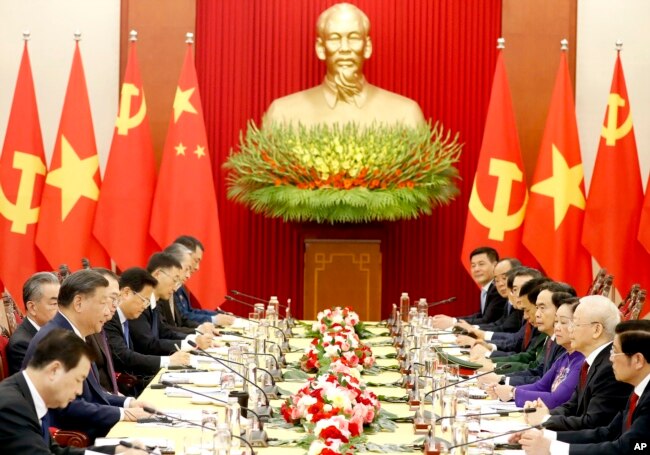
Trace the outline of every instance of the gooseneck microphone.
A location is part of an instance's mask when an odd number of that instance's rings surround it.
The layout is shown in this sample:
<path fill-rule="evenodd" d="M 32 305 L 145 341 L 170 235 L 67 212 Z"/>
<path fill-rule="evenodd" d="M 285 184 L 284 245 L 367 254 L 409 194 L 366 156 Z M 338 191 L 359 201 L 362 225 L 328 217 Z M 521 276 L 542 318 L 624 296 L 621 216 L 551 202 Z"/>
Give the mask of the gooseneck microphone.
<path fill-rule="evenodd" d="M 198 423 L 165 413 L 159 411 L 147 406 L 143 407 L 143 409 L 146 412 L 164 417 L 168 419 L 178 421 L 190 425 L 209 430 L 214 431 L 214 429 Z M 251 451 L 251 455 L 255 455 L 254 449 L 250 442 L 238 435 L 231 434 L 231 437 L 238 439 L 244 442 L 248 446 Z"/>
<path fill-rule="evenodd" d="M 456 296 L 452 296 L 452 297 L 438 301 L 427 304 L 427 308 L 430 308 L 435 306 L 453 302 L 454 301 L 458 298 Z"/>
<path fill-rule="evenodd" d="M 528 413 L 535 412 L 536 408 L 517 408 L 519 409 L 505 410 L 498 410 L 494 412 L 490 412 L 469 414 L 464 414 L 464 417 L 470 418 L 468 417 L 490 416 L 492 415 L 502 417 L 508 416 L 509 414 L 516 413 Z M 454 419 L 459 415 L 448 415 L 436 418 L 435 423 L 445 419 Z"/>
<path fill-rule="evenodd" d="M 265 299 L 260 297 L 249 295 L 236 290 L 229 291 L 233 294 L 251 299 L 261 303 L 266 302 L 270 299 Z M 277 303 L 279 307 L 286 308 L 287 306 L 282 304 L 278 301 Z"/>
<path fill-rule="evenodd" d="M 259 390 L 263 394 L 265 401 L 263 412 L 260 412 L 261 415 L 271 416 L 270 402 L 268 397 L 264 390 L 254 382 L 250 380 L 228 365 L 221 359 L 217 358 L 198 346 L 194 341 L 188 340 L 188 344 L 196 349 L 204 355 L 216 361 L 235 374 L 240 377 L 246 382 L 250 384 Z"/>
<path fill-rule="evenodd" d="M 155 455 L 159 453 L 157 451 L 151 450 L 147 447 L 142 447 L 131 442 L 123 440 L 120 440 L 118 444 L 124 447 L 132 449 L 136 449 L 144 452 L 148 454 L 152 454 Z"/>
<path fill-rule="evenodd" d="M 527 431 L 533 429 L 544 429 L 544 424 L 539 425 L 531 426 L 516 430 L 513 430 L 506 432 L 490 436 L 490 437 L 483 438 L 461 444 L 454 445 L 447 448 L 449 450 L 456 448 L 478 443 L 489 440 L 495 439 L 504 436 L 521 432 Z"/>
<path fill-rule="evenodd" d="M 504 369 L 508 369 L 512 366 L 510 363 L 506 363 L 495 368 L 494 369 L 459 381 L 448 384 L 442 387 L 437 388 L 430 391 L 425 394 L 425 397 L 428 396 L 437 391 L 442 390 L 455 385 L 469 381 L 488 374 L 498 372 L 496 371 Z"/>

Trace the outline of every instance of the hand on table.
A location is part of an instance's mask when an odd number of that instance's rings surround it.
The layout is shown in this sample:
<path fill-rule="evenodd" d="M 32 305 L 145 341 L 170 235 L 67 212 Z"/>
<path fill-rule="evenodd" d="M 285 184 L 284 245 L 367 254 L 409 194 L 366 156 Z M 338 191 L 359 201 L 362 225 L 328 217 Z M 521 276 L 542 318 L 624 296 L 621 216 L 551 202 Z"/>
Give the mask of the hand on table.
<path fill-rule="evenodd" d="M 445 315 L 435 315 L 433 318 L 433 328 L 444 330 L 452 328 L 453 324 L 453 318 L 450 317 Z"/>
<path fill-rule="evenodd" d="M 550 414 L 549 410 L 542 400 L 538 399 L 537 400 L 528 402 L 525 403 L 524 408 L 528 408 L 532 407 L 537 409 L 533 412 L 524 414 L 525 420 L 529 425 L 537 425 L 541 424 L 544 420 L 546 416 Z"/>
<path fill-rule="evenodd" d="M 460 345 L 461 346 L 466 346 L 471 347 L 475 345 L 477 341 L 476 339 L 466 335 L 458 335 L 456 339 L 456 344 Z"/>
<path fill-rule="evenodd" d="M 526 454 L 531 455 L 546 455 L 550 454 L 550 449 L 551 441 L 544 437 L 543 431 L 535 429 L 531 429 L 523 433 L 519 441 Z"/>
<path fill-rule="evenodd" d="M 479 385 L 491 385 L 498 384 L 503 376 L 495 373 L 490 373 L 485 375 L 481 376 L 476 379 Z"/>
<path fill-rule="evenodd" d="M 170 361 L 169 366 L 177 366 L 190 365 L 191 357 L 189 352 L 183 351 L 178 351 L 170 356 Z"/>
<path fill-rule="evenodd" d="M 473 361 L 477 362 L 479 360 L 485 360 L 486 358 L 486 353 L 488 354 L 492 352 L 487 347 L 482 344 L 476 344 L 471 348 L 470 353 L 470 360 Z"/>

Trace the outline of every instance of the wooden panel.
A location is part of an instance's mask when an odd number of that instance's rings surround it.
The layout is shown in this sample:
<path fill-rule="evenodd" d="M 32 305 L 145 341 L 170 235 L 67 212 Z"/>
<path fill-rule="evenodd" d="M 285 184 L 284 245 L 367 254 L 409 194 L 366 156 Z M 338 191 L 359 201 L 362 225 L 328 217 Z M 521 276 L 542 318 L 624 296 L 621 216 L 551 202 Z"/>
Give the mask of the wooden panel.
<path fill-rule="evenodd" d="M 122 0 L 120 47 L 121 51 L 120 68 L 120 80 L 122 80 L 126 63 L 129 31 L 133 29 L 138 31 L 138 55 L 147 103 L 147 108 L 157 162 L 160 163 L 165 139 L 171 115 L 173 99 L 186 49 L 185 40 L 186 33 L 195 32 L 196 10 L 196 0 Z"/>
<path fill-rule="evenodd" d="M 382 272 L 381 243 L 377 240 L 335 240 L 309 239 L 305 242 L 304 292 L 304 319 L 314 319 L 319 311 L 336 306 L 349 306 L 354 308 L 362 320 L 379 320 L 381 316 L 381 284 Z"/>
<path fill-rule="evenodd" d="M 505 59 L 512 95 L 524 163 L 528 178 L 532 177 L 541 141 L 553 87 L 559 63 L 560 41 L 565 38 L 569 40 L 569 65 L 575 93 L 575 79 L 577 0 L 503 0 L 502 21 L 503 36 L 506 40 Z"/>

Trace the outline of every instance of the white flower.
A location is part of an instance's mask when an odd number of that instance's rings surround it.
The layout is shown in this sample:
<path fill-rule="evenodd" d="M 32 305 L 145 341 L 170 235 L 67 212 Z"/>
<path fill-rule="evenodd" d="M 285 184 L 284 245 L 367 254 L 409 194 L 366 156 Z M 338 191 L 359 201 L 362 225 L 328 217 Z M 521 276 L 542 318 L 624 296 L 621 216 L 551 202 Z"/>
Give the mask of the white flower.
<path fill-rule="evenodd" d="M 308 455 L 320 455 L 323 449 L 327 447 L 324 440 L 316 439 L 311 444 L 308 450 Z"/>

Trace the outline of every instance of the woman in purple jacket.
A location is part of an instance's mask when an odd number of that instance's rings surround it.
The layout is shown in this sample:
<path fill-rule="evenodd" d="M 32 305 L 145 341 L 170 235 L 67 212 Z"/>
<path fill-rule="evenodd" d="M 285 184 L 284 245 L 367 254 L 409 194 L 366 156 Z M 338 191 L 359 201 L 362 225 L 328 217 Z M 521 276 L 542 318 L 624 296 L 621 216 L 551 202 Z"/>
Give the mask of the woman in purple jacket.
<path fill-rule="evenodd" d="M 493 393 L 503 401 L 515 400 L 516 405 L 522 407 L 526 401 L 533 401 L 539 398 L 551 409 L 569 400 L 578 383 L 580 371 L 584 358 L 582 354 L 572 349 L 568 328 L 573 316 L 574 310 L 578 303 L 578 299 L 566 293 L 554 293 L 552 303 L 558 307 L 555 318 L 554 332 L 555 342 L 565 348 L 567 352 L 557 359 L 543 377 L 534 383 L 514 387 L 506 385 L 496 386 Z"/>

